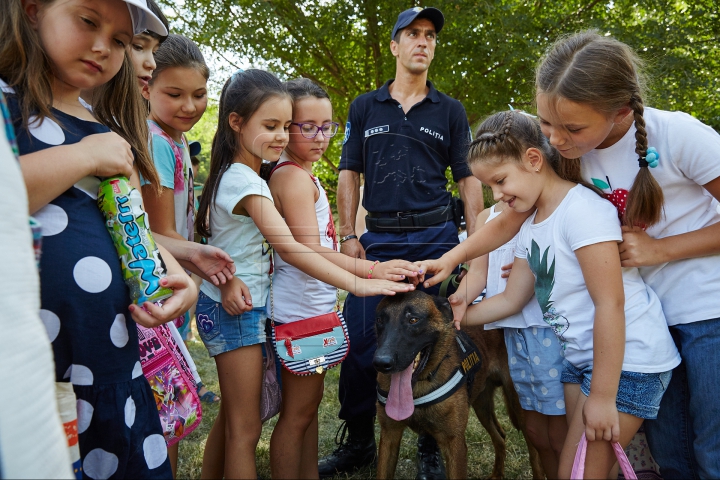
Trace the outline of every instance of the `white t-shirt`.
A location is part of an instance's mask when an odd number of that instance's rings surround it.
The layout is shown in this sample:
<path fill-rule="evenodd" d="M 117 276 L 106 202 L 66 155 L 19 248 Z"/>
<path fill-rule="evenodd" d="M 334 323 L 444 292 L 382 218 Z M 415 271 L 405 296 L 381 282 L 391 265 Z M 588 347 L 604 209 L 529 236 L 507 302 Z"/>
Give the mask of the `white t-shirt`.
<path fill-rule="evenodd" d="M 277 252 L 274 257 L 273 285 L 274 309 L 273 313 L 275 322 L 288 323 L 332 312 L 336 301 L 337 289 L 308 275 L 284 261 Z M 320 242 L 322 246 L 338 251 L 338 245 L 332 216 L 328 199 L 325 191 L 317 178 L 313 176 L 312 179 L 319 191 L 319 196 L 315 204 L 315 211 L 318 227 Z M 284 152 L 280 159 L 280 164 L 289 160 Z M 294 164 L 280 167 L 286 169 L 298 169 Z M 269 299 L 266 310 L 272 312 Z"/>
<path fill-rule="evenodd" d="M 231 213 L 236 205 L 245 197 L 251 195 L 259 195 L 273 201 L 267 184 L 252 168 L 240 163 L 234 163 L 222 174 L 214 203 L 210 210 L 210 224 L 212 235 L 207 242 L 225 251 L 234 260 L 236 269 L 235 276 L 241 280 L 248 286 L 254 307 L 265 305 L 269 288 L 269 277 L 271 262 L 271 248 L 253 221 L 251 217 Z M 220 289 L 204 279 L 200 290 L 217 302 L 221 301 Z"/>
<path fill-rule="evenodd" d="M 660 238 L 691 232 L 720 221 L 717 203 L 702 186 L 720 176 L 720 135 L 688 114 L 647 108 L 644 114 L 649 146 L 656 148 L 659 154 L 659 165 L 650 171 L 661 187 L 665 196 L 664 216 L 659 223 L 649 228 L 647 232 L 651 237 Z M 685 324 L 720 317 L 720 255 L 681 260 L 649 267 L 641 267 L 640 272 L 644 280 L 659 296 L 669 325 Z M 630 189 L 639 169 L 635 147 L 635 129 L 634 124 L 620 141 L 605 149 L 591 151 L 582 158 L 582 174 L 584 179 L 601 186 L 603 182 L 613 189 Z M 682 284 L 692 288 L 681 288 Z"/>
<path fill-rule="evenodd" d="M 593 330 L 595 309 L 574 250 L 602 242 L 619 242 L 622 238 L 617 212 L 613 205 L 585 187 L 578 185 L 571 189 L 555 211 L 544 221 L 535 224 L 536 211 L 527 219 L 520 230 L 515 257 L 526 259 L 535 275 L 535 293 L 545 321 L 554 331 L 563 346 L 566 359 L 580 369 L 593 364 Z M 625 353 L 622 370 L 645 373 L 655 373 L 669 371 L 680 363 L 680 357 L 668 330 L 659 300 L 654 292 L 646 286 L 636 268 L 623 268 L 622 273 L 625 298 L 625 314 L 626 332 Z"/>
<path fill-rule="evenodd" d="M 507 285 L 508 279 L 502 277 L 502 272 L 501 267 L 508 264 L 513 263 L 516 244 L 519 234 L 509 242 L 497 249 L 489 253 L 488 260 L 488 271 L 486 287 L 486 298 L 489 298 L 504 291 Z M 534 295 L 523 308 L 521 312 L 501 320 L 485 325 L 486 330 L 501 328 L 517 328 L 540 327 L 549 327 L 544 321 L 542 312 Z M 502 212 L 495 212 L 495 205 L 493 205 L 486 223 L 496 217 Z"/>

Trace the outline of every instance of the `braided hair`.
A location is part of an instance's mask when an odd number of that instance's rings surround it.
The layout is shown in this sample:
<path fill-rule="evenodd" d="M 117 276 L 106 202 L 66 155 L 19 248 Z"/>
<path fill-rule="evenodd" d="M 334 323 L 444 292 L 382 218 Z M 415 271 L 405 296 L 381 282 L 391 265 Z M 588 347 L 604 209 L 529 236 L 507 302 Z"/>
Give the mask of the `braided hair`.
<path fill-rule="evenodd" d="M 580 175 L 580 170 L 572 171 L 562 169 L 565 159 L 561 159 L 559 152 L 552 146 L 542 132 L 538 121 L 531 116 L 519 111 L 504 111 L 492 115 L 483 121 L 476 131 L 475 140 L 470 144 L 468 156 L 468 164 L 479 162 L 495 164 L 507 161 L 512 161 L 518 164 L 522 164 L 524 154 L 528 148 L 535 148 L 541 152 L 548 165 L 562 178 L 571 182 L 581 184 L 599 194 L 598 189 L 583 180 Z"/>
<path fill-rule="evenodd" d="M 632 110 L 636 131 L 635 135 L 639 169 L 628 196 L 627 208 L 623 220 L 626 225 L 652 226 L 661 220 L 664 201 L 663 191 L 650 172 L 646 159 L 648 144 L 644 114 L 642 62 L 629 46 L 611 37 L 602 36 L 595 30 L 586 30 L 561 39 L 549 49 L 536 70 L 536 91 L 557 99 L 563 98 L 580 104 L 584 104 L 607 116 L 613 115 L 625 106 Z M 562 159 L 562 170 L 575 171 L 579 174 L 579 159 L 570 160 Z"/>

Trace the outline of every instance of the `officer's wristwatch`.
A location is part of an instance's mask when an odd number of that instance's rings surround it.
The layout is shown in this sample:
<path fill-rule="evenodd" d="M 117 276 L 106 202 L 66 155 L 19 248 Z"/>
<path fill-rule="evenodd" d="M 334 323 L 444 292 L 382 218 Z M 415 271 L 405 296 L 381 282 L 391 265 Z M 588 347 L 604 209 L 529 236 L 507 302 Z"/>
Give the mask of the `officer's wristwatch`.
<path fill-rule="evenodd" d="M 353 234 L 350 234 L 339 239 L 339 243 L 342 244 L 347 241 L 350 240 L 354 239 L 358 239 L 357 235 Z"/>

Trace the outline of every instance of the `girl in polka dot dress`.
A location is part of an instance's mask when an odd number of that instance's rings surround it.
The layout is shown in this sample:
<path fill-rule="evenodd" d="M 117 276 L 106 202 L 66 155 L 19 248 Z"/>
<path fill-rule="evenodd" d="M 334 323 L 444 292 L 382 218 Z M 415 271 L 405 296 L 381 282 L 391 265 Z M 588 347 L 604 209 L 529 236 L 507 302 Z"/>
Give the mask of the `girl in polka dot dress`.
<path fill-rule="evenodd" d="M 563 387 L 560 377 L 564 357 L 560 343 L 553 331 L 545 322 L 537 301 L 534 295 L 520 312 L 497 322 L 485 325 L 485 329 L 503 328 L 508 355 L 510 373 L 522 407 L 525 411 L 525 423 L 530 441 L 538 451 L 547 478 L 558 478 L 558 466 L 560 454 L 567 435 L 567 425 Z M 456 327 L 459 328 L 468 306 L 486 289 L 485 300 L 502 292 L 507 284 L 507 273 L 503 271 L 503 266 L 512 266 L 517 236 L 509 242 L 492 252 L 474 260 L 455 293 L 449 297 L 454 315 Z M 501 201 L 477 215 L 477 225 L 482 225 L 497 217 L 508 205 Z"/>
<path fill-rule="evenodd" d="M 123 174 L 138 189 L 138 170 L 145 178 L 158 179 L 148 153 L 144 110 L 126 48 L 134 34 L 148 29 L 167 34 L 159 20 L 147 9 L 144 1 L 100 0 L 25 1 L 12 0 L 3 12 L 3 27 L 0 31 L 0 75 L 16 130 L 22 169 L 28 192 L 30 210 L 43 224 L 43 253 L 41 261 L 41 316 L 53 345 L 57 382 L 72 382 L 77 397 L 79 444 L 84 475 L 90 478 L 170 478 L 171 472 L 154 398 L 140 367 L 136 322 L 151 328 L 177 317 L 191 306 L 197 291 L 172 256 L 161 248 L 170 275 L 161 282 L 176 291 L 162 306 L 145 304 L 146 311 L 132 304 L 121 273 L 119 258 L 96 203 L 99 178 Z M 94 89 L 95 100 L 93 115 L 78 102 L 81 89 Z"/>
<path fill-rule="evenodd" d="M 636 268 L 621 268 L 617 247 L 622 238 L 616 208 L 591 189 L 559 177 L 555 170 L 560 162 L 559 153 L 548 142 L 536 120 L 520 112 L 507 111 L 493 115 L 482 123 L 469 149 L 468 160 L 474 175 L 492 188 L 495 199 L 504 201 L 516 212 L 533 212 L 520 228 L 515 249 L 515 261 L 505 291 L 468 308 L 463 324 L 487 324 L 520 312 L 534 294 L 542 314 L 542 319 L 559 340 L 565 357 L 561 374 L 569 430 L 558 461 L 558 478 L 570 478 L 573 460 L 583 433 L 589 441 L 585 469 L 586 478 L 607 478 L 616 461 L 610 441 L 617 442 L 625 449 L 644 420 L 656 418 L 661 400 L 680 357 L 668 330 L 658 297 L 644 282 Z"/>

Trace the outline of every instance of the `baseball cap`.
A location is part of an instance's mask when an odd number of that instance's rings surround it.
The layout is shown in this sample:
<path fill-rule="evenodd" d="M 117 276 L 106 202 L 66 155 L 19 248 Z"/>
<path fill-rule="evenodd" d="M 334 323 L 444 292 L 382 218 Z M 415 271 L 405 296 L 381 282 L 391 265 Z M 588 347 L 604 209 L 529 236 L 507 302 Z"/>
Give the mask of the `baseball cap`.
<path fill-rule="evenodd" d="M 192 141 L 188 144 L 189 148 L 189 152 L 190 156 L 196 156 L 200 154 L 201 152 L 201 143 L 198 141 Z"/>
<path fill-rule="evenodd" d="M 392 31 L 391 39 L 395 38 L 397 32 L 411 24 L 416 18 L 428 18 L 434 25 L 437 34 L 443 28 L 445 19 L 441 11 L 432 7 L 427 8 L 415 7 L 410 9 L 406 10 L 399 14 L 397 21 Z"/>
<path fill-rule="evenodd" d="M 124 0 L 127 4 L 131 17 L 133 25 L 134 33 L 136 35 L 145 31 L 149 31 L 162 36 L 167 36 L 168 32 L 165 26 L 155 14 L 150 9 L 147 4 L 146 0 Z"/>

